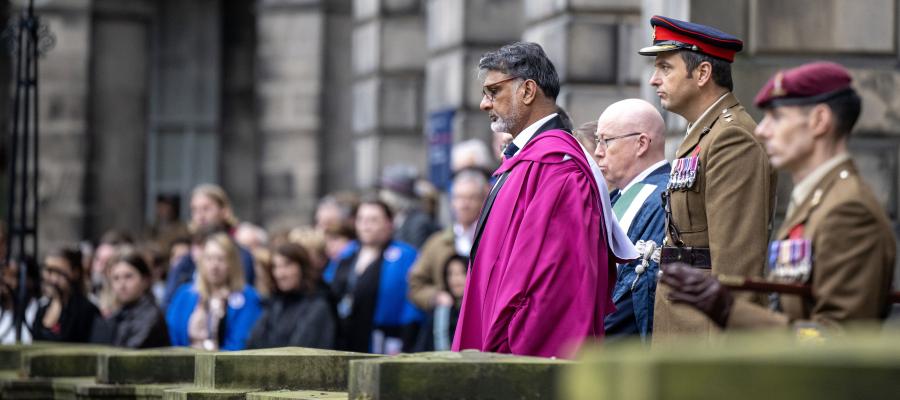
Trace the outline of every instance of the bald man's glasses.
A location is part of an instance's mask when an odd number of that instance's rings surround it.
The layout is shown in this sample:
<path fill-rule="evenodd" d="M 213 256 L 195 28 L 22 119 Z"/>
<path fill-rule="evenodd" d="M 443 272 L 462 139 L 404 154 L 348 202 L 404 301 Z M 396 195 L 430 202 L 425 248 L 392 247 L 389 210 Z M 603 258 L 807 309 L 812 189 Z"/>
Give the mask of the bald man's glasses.
<path fill-rule="evenodd" d="M 604 139 L 599 137 L 595 137 L 595 142 L 598 147 L 607 148 L 611 142 L 620 139 L 634 136 L 642 134 L 642 132 L 634 132 L 610 138 L 606 138 Z"/>

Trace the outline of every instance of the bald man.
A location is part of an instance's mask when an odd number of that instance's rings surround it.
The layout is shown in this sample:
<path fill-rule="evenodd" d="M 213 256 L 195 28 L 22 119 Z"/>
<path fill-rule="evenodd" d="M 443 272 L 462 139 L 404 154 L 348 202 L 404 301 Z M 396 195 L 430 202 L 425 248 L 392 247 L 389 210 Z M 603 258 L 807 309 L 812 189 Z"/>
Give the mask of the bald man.
<path fill-rule="evenodd" d="M 619 264 L 616 284 L 612 294 L 617 310 L 605 318 L 606 339 L 637 335 L 646 341 L 652 332 L 653 311 L 660 247 L 664 237 L 665 215 L 661 202 L 661 194 L 667 186 L 671 167 L 664 157 L 665 135 L 665 124 L 659 112 L 648 102 L 638 99 L 626 99 L 613 104 L 604 111 L 597 121 L 595 158 L 611 189 L 616 188 L 610 193 L 614 212 L 620 224 L 641 254 L 641 258 L 628 264 Z"/>

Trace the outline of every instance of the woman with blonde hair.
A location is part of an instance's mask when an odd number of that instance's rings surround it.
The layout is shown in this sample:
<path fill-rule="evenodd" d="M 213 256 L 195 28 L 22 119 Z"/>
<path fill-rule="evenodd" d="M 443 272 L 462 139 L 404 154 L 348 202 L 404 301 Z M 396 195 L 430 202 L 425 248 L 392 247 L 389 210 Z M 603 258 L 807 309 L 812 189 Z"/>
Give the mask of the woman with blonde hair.
<path fill-rule="evenodd" d="M 193 234 L 216 231 L 223 231 L 231 235 L 238 222 L 235 216 L 229 199 L 225 191 L 220 186 L 212 184 L 200 184 L 193 190 L 190 203 L 191 217 L 190 228 Z M 167 278 L 163 303 L 163 307 L 167 307 L 171 302 L 177 289 L 183 284 L 192 282 L 196 267 L 196 260 L 189 254 L 176 263 L 168 274 Z M 253 255 L 246 249 L 238 246 L 239 257 L 242 262 L 246 282 L 252 286 L 255 282 L 255 272 Z"/>
<path fill-rule="evenodd" d="M 230 236 L 224 233 L 214 233 L 205 240 L 199 258 L 198 272 L 195 282 L 183 285 L 178 289 L 169 306 L 166 318 L 173 346 L 188 346 L 210 350 L 239 350 L 243 348 L 250 331 L 261 313 L 260 300 L 255 290 L 245 282 L 238 248 Z"/>

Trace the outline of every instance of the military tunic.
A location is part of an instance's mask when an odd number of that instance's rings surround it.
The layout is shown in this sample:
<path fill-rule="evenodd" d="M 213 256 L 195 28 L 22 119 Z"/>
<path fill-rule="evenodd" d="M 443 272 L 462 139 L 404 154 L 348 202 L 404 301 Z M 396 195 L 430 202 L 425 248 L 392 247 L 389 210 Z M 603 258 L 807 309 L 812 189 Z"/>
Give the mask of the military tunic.
<path fill-rule="evenodd" d="M 776 174 L 762 145 L 753 134 L 756 124 L 733 94 L 728 93 L 715 102 L 705 114 L 695 122 L 676 152 L 675 166 L 680 158 L 697 157 L 696 175 L 689 187 L 668 190 L 669 223 L 667 227 L 666 242 L 668 247 L 709 249 L 707 273 L 757 277 L 763 276 L 772 215 L 775 202 Z M 707 336 L 719 330 L 706 316 L 689 306 L 671 303 L 667 298 L 670 289 L 665 285 L 657 285 L 654 308 L 654 342 L 678 335 L 690 334 Z M 762 303 L 762 296 L 749 293 L 735 293 L 736 297 L 744 301 Z M 674 170 L 670 182 L 686 179 Z"/>
<path fill-rule="evenodd" d="M 847 321 L 877 321 L 885 318 L 890 305 L 889 300 L 895 260 L 895 240 L 890 223 L 881 205 L 860 176 L 852 160 L 847 159 L 834 167 L 818 182 L 806 198 L 794 208 L 777 234 L 777 240 L 784 240 L 795 236 L 812 241 L 812 269 L 809 279 L 812 291 L 811 296 L 780 295 L 781 312 L 775 312 L 742 299 L 735 300 L 727 324 L 728 329 L 788 326 L 791 322 L 807 320 L 829 329 L 840 329 Z"/>

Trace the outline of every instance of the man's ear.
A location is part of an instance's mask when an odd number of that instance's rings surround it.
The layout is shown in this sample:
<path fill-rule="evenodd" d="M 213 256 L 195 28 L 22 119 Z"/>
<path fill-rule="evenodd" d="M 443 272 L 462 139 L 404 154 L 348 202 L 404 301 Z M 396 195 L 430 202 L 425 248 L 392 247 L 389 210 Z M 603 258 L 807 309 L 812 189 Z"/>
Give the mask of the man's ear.
<path fill-rule="evenodd" d="M 521 86 L 524 90 L 522 97 L 523 104 L 530 105 L 535 101 L 537 96 L 537 92 L 539 89 L 535 81 L 530 79 L 526 79 Z"/>
<path fill-rule="evenodd" d="M 641 133 L 638 137 L 638 144 L 639 146 L 636 153 L 636 157 L 640 157 L 644 155 L 649 152 L 651 142 L 651 138 L 645 133 Z"/>
<path fill-rule="evenodd" d="M 699 64 L 695 70 L 696 74 L 697 83 L 698 87 L 702 87 L 711 81 L 712 77 L 712 66 L 710 62 L 704 61 Z"/>
<path fill-rule="evenodd" d="M 808 125 L 814 137 L 819 137 L 826 134 L 833 129 L 833 114 L 830 108 L 826 104 L 820 103 L 812 107 L 808 115 Z"/>

